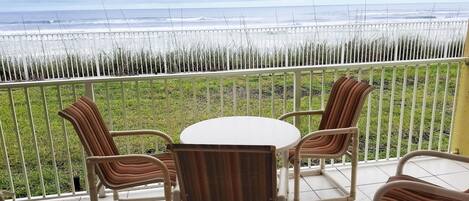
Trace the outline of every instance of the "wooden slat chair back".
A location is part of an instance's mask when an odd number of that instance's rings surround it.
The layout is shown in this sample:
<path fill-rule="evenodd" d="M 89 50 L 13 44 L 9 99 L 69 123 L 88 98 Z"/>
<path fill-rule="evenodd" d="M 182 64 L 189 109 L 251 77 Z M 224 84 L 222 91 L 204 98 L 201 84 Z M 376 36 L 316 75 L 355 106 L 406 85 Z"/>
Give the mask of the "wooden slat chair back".
<path fill-rule="evenodd" d="M 95 191 L 97 187 L 94 183 L 94 177 L 95 171 L 101 181 L 97 186 L 103 185 L 116 191 L 122 189 L 159 182 L 164 182 L 166 199 L 171 200 L 171 185 L 176 185 L 176 172 L 172 154 L 168 153 L 164 153 L 153 156 L 138 154 L 120 155 L 113 138 L 128 135 L 155 135 L 161 137 L 170 143 L 172 142 L 169 136 L 159 131 L 149 130 L 124 131 L 110 132 L 107 128 L 97 106 L 93 101 L 86 97 L 82 97 L 71 105 L 59 112 L 60 116 L 70 121 L 77 133 L 87 155 L 86 160 L 87 160 L 88 178 L 90 185 L 90 191 Z M 94 194 L 90 192 L 92 200 L 96 199 Z"/>
<path fill-rule="evenodd" d="M 362 109 L 363 104 L 368 94 L 372 89 L 373 87 L 364 82 L 360 82 L 350 78 L 345 77 L 341 77 L 334 83 L 319 126 L 319 130 L 333 129 L 355 127 Z M 325 155 L 330 155 L 331 158 L 337 157 L 343 155 L 349 148 L 351 141 L 351 134 L 346 135 L 342 134 L 343 135 L 334 135 L 320 136 L 310 139 L 303 144 L 302 151 L 306 155 L 314 155 L 318 154 Z"/>
<path fill-rule="evenodd" d="M 186 201 L 267 201 L 276 200 L 277 191 L 276 186 L 276 170 L 275 147 L 271 146 L 252 146 L 230 145 L 203 145 L 181 144 L 175 144 L 168 147 L 174 154 L 176 163 L 181 194 L 181 200 Z"/>
<path fill-rule="evenodd" d="M 82 97 L 70 106 L 59 112 L 59 115 L 70 121 L 74 127 L 76 132 L 77 133 L 87 155 L 88 156 L 111 156 L 120 155 L 116 145 L 113 140 L 95 103 L 88 98 Z M 112 183 L 114 179 L 114 175 L 115 163 L 102 163 L 104 164 L 99 164 L 97 169 L 98 175 L 101 181 L 108 181 Z"/>

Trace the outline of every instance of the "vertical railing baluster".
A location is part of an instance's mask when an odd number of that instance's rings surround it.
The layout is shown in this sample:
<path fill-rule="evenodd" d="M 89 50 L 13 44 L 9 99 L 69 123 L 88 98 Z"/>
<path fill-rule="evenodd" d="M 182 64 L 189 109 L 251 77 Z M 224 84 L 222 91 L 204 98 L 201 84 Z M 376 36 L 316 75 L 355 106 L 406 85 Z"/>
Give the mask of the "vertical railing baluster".
<path fill-rule="evenodd" d="M 72 194 L 75 194 L 75 187 L 73 179 L 73 173 L 71 157 L 69 141 L 69 138 L 64 118 L 61 118 L 62 126 L 62 131 L 64 136 L 64 140 L 66 149 L 66 154 L 68 163 L 68 167 L 70 180 L 70 185 L 72 189 Z M 59 106 L 59 110 L 64 110 L 62 98 L 62 93 L 61 86 L 59 85 L 56 86 L 57 90 L 57 95 Z"/>
<path fill-rule="evenodd" d="M 423 141 L 423 136 L 425 120 L 425 116 L 427 97 L 427 93 L 429 74 L 429 68 L 428 63 L 425 68 L 425 77 L 423 93 L 422 102 L 421 112 L 420 123 L 419 135 L 418 144 L 418 150 L 421 150 Z"/>
<path fill-rule="evenodd" d="M 25 177 L 26 189 L 26 191 L 28 199 L 31 199 L 31 193 L 29 180 L 28 171 L 27 171 L 25 159 L 24 154 L 23 143 L 22 145 L 20 130 L 19 126 L 18 121 L 15 104 L 13 94 L 13 90 L 12 88 L 8 88 L 9 101 L 11 110 L 12 118 L 15 128 L 16 139 L 20 156 L 20 160 L 22 167 L 23 173 Z"/>
<path fill-rule="evenodd" d="M 441 151 L 442 145 L 443 131 L 445 124 L 445 117 L 447 101 L 448 91 L 449 82 L 450 78 L 449 79 L 450 71 L 450 63 L 448 63 L 446 64 L 446 68 L 445 85 L 443 95 L 443 101 L 441 110 L 441 114 L 439 130 L 438 145 L 438 151 Z"/>
<path fill-rule="evenodd" d="M 57 194 L 60 196 L 61 195 L 60 182 L 59 183 L 58 169 L 56 159 L 56 155 L 53 137 L 52 134 L 50 121 L 48 105 L 47 102 L 49 101 L 46 99 L 46 95 L 44 87 L 41 86 L 41 91 L 43 104 L 44 116 L 46 123 L 47 134 L 49 142 L 50 149 L 52 160 L 52 164 L 54 168 L 54 172 L 56 187 Z"/>
<path fill-rule="evenodd" d="M 122 117 L 124 125 L 123 124 L 124 130 L 128 130 L 129 128 L 127 118 L 127 112 L 125 92 L 124 88 L 124 84 L 121 80 L 120 84 L 121 98 L 121 103 Z M 126 149 L 128 155 L 130 152 L 129 142 L 130 141 L 126 140 Z"/>
<path fill-rule="evenodd" d="M 415 68 L 413 83 L 413 92 L 412 97 L 411 112 L 409 128 L 408 143 L 407 149 L 407 153 L 409 153 L 412 149 L 413 139 L 412 139 L 414 131 L 414 122 L 415 110 L 417 95 L 418 77 L 418 73 L 419 67 L 418 64 Z"/>
<path fill-rule="evenodd" d="M 435 86 L 433 94 L 433 99 L 431 116 L 430 129 L 429 133 L 428 150 L 432 150 L 433 137 L 434 127 L 435 116 L 438 97 L 439 82 L 440 66 L 442 64 L 438 63 L 437 66 L 435 78 Z"/>
<path fill-rule="evenodd" d="M 283 113 L 286 113 L 287 109 L 287 87 L 286 89 L 287 85 L 286 87 L 287 79 L 287 75 L 285 72 L 283 75 Z"/>
<path fill-rule="evenodd" d="M 377 132 L 375 154 L 375 159 L 376 161 L 379 160 L 381 133 L 382 115 L 383 99 L 384 87 L 385 73 L 385 69 L 383 66 L 381 69 L 381 77 L 380 86 L 379 97 L 378 108 Z"/>
<path fill-rule="evenodd" d="M 210 81 L 208 78 L 206 81 L 206 90 L 207 106 L 207 110 L 208 114 L 210 114 L 211 108 L 211 102 L 210 87 Z"/>
<path fill-rule="evenodd" d="M 293 111 L 300 111 L 301 101 L 301 83 L 302 85 L 301 76 L 301 72 L 297 71 L 298 72 L 294 72 L 293 83 L 293 99 L 294 97 L 293 104 Z M 300 128 L 300 118 L 297 116 L 295 116 L 294 119 L 294 125 L 299 128 Z"/>
<path fill-rule="evenodd" d="M 224 114 L 224 86 L 223 77 L 220 77 L 219 84 L 220 101 L 220 116 L 223 116 Z"/>
<path fill-rule="evenodd" d="M 392 74 L 391 89 L 391 94 L 389 103 L 390 107 L 389 109 L 388 124 L 387 140 L 386 151 L 386 160 L 389 160 L 390 156 L 391 148 L 391 139 L 393 127 L 392 129 L 394 113 L 394 98 L 395 88 L 396 76 L 397 66 L 393 66 Z"/>
<path fill-rule="evenodd" d="M 25 99 L 27 107 L 28 117 L 32 135 L 32 138 L 36 154 L 36 158 L 38 167 L 40 183 L 43 198 L 44 197 L 46 196 L 46 192 L 44 183 L 44 179 L 42 167 L 41 160 L 37 138 L 36 127 L 35 127 L 30 98 L 29 88 L 25 87 L 24 90 Z"/>
<path fill-rule="evenodd" d="M 401 97 L 400 112 L 399 126 L 398 133 L 397 151 L 397 155 L 395 156 L 399 159 L 400 158 L 401 150 L 402 138 L 404 122 L 405 104 L 406 97 L 407 83 L 407 78 L 408 66 L 404 66 L 403 78 L 402 87 Z"/>
<path fill-rule="evenodd" d="M 369 95 L 367 103 L 367 116 L 366 120 L 365 139 L 364 160 L 366 162 L 368 161 L 369 143 L 370 132 L 371 128 L 370 129 L 371 119 L 371 109 L 373 91 Z M 369 71 L 369 84 L 372 85 L 373 85 L 373 68 L 370 68 Z"/>
<path fill-rule="evenodd" d="M 245 80 L 246 94 L 246 115 L 249 115 L 250 113 L 250 88 L 249 84 L 250 84 L 249 80 L 249 76 L 247 76 L 249 75 L 245 76 Z"/>
<path fill-rule="evenodd" d="M 8 180 L 10 187 L 10 191 L 14 194 L 13 201 L 15 201 L 16 200 L 15 187 L 13 180 L 13 176 L 12 173 L 11 168 L 8 151 L 5 138 L 2 122 L 0 120 L 0 143 L 2 148 L 3 156 L 5 163 L 6 168 L 8 175 L 9 180 Z"/>
<path fill-rule="evenodd" d="M 259 73 L 258 78 L 258 116 L 261 116 L 261 109 L 262 93 L 262 77 Z"/>
<path fill-rule="evenodd" d="M 237 89 L 236 78 L 234 78 L 233 81 L 232 89 L 233 99 L 233 107 L 232 105 L 233 109 L 232 107 L 233 113 L 233 115 L 236 115 L 237 113 Z"/>
<path fill-rule="evenodd" d="M 275 74 L 271 74 L 270 76 L 271 80 L 271 116 L 272 118 L 276 118 L 275 109 L 275 91 L 274 78 Z"/>
<path fill-rule="evenodd" d="M 320 99 L 321 103 L 320 102 L 321 106 L 321 110 L 324 110 L 325 108 L 325 70 L 322 70 L 321 77 L 321 95 Z"/>

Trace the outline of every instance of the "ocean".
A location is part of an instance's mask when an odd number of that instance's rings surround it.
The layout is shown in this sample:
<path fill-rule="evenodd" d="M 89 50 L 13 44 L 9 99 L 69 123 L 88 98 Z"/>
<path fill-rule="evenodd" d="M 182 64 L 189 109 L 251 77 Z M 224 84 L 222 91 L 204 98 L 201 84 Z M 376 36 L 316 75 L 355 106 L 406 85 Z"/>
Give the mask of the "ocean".
<path fill-rule="evenodd" d="M 116 31 L 129 30 L 175 30 L 186 29 L 219 28 L 287 26 L 297 26 L 376 23 L 427 21 L 469 20 L 469 3 L 453 3 L 421 4 L 393 4 L 345 5 L 309 6 L 293 6 L 271 7 L 267 5 L 263 7 L 197 8 L 145 9 L 105 9 L 81 10 L 21 11 L 12 11 L 0 12 L 0 30 L 2 34 L 15 33 L 23 33 L 74 32 Z"/>

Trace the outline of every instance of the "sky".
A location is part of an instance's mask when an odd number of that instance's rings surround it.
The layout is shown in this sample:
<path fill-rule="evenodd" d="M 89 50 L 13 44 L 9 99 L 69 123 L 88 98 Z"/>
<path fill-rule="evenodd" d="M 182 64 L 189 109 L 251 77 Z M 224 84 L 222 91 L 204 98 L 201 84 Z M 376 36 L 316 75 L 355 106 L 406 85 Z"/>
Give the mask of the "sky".
<path fill-rule="evenodd" d="M 357 4 L 383 4 L 406 3 L 437 3 L 460 2 L 469 2 L 469 0 L 391 0 L 0 0 L 0 12 L 29 11 L 58 10 L 99 10 L 104 8 L 109 9 L 120 9 L 124 8 L 129 9 L 140 9 L 161 8 L 165 9 L 170 8 L 207 8 L 230 7 L 243 7 L 286 6 L 317 5 Z"/>

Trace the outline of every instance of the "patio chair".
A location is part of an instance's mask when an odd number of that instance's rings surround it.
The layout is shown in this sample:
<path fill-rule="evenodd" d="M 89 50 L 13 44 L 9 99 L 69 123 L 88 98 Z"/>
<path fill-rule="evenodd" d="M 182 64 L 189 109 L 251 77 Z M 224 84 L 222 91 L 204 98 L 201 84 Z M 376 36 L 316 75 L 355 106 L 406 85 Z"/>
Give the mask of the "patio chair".
<path fill-rule="evenodd" d="M 403 169 L 407 161 L 417 156 L 428 156 L 441 158 L 468 163 L 469 163 L 469 157 L 433 151 L 415 151 L 406 155 L 400 159 L 395 176 L 389 178 L 388 182 L 377 190 L 374 197 L 374 201 L 469 201 L 469 189 L 464 192 L 447 189 L 425 181 L 403 174 Z M 469 188 L 469 180 L 467 183 Z"/>
<path fill-rule="evenodd" d="M 177 170 L 180 189 L 180 199 L 183 201 L 270 201 L 277 200 L 276 177 L 276 169 L 275 146 L 269 146 L 222 145 L 204 145 L 182 144 L 167 145 L 169 150 L 174 153 Z"/>
<path fill-rule="evenodd" d="M 108 188 L 113 190 L 114 196 L 114 200 L 119 200 L 117 191 L 124 189 L 153 183 L 164 182 L 164 197 L 155 198 L 151 200 L 160 199 L 171 200 L 172 186 L 176 185 L 176 171 L 172 154 L 168 153 L 164 153 L 153 156 L 141 154 L 136 154 L 120 155 L 113 138 L 121 136 L 129 136 L 150 135 L 159 136 L 169 144 L 173 142 L 169 136 L 161 131 L 149 130 L 121 131 L 109 131 L 106 126 L 101 116 L 95 103 L 85 97 L 81 97 L 80 99 L 67 108 L 59 112 L 59 115 L 71 122 L 87 154 L 86 158 L 87 176 L 89 184 L 89 193 L 91 201 L 97 201 L 97 190 L 103 185 Z M 95 180 L 95 173 L 100 178 L 97 186 Z"/>
<path fill-rule="evenodd" d="M 295 148 L 290 150 L 290 162 L 292 162 L 294 167 L 294 200 L 299 201 L 300 160 L 303 158 L 313 158 L 320 159 L 320 170 L 310 171 L 308 175 L 323 175 L 338 187 L 347 196 L 341 197 L 346 200 L 355 200 L 357 162 L 358 158 L 358 129 L 356 126 L 364 101 L 373 88 L 365 82 L 360 82 L 350 78 L 344 77 L 340 77 L 333 85 L 328 102 L 324 111 L 319 110 L 309 111 L 301 111 L 293 112 L 282 115 L 279 119 L 284 120 L 290 117 L 296 117 L 308 115 L 320 115 L 322 116 L 318 131 L 312 132 L 303 137 Z M 329 176 L 325 170 L 325 159 L 339 158 L 344 155 L 351 156 L 352 170 L 350 191 L 348 191 Z M 351 150 L 349 149 L 351 144 Z"/>

